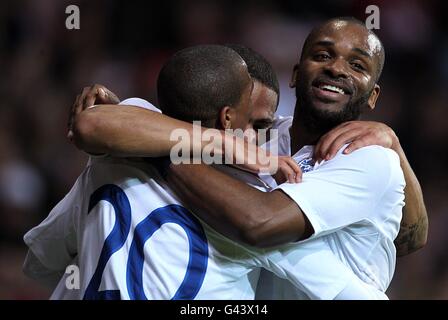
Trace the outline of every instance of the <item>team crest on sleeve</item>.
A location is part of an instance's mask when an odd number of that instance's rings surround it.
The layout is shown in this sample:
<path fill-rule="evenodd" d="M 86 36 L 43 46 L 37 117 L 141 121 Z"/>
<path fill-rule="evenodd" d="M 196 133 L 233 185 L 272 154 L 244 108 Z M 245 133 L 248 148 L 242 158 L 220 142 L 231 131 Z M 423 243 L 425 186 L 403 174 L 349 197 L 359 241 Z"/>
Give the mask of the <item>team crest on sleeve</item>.
<path fill-rule="evenodd" d="M 313 159 L 314 158 L 307 158 L 298 162 L 298 164 L 300 167 L 303 173 L 305 173 L 313 170 L 315 162 Z"/>

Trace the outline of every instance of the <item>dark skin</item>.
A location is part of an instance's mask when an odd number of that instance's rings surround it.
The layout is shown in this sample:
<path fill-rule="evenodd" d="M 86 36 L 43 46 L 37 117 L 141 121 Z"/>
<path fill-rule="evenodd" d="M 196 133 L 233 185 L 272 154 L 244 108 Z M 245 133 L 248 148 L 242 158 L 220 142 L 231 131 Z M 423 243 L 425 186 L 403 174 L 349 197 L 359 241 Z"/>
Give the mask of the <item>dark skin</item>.
<path fill-rule="evenodd" d="M 285 194 L 281 191 L 266 193 L 260 192 L 209 167 L 197 166 L 172 166 L 168 178 L 178 193 L 185 195 L 184 200 L 189 204 L 200 209 L 198 215 L 217 230 L 235 240 L 256 246 L 265 247 L 308 238 L 313 232 L 312 227 L 299 207 Z M 295 66 L 292 82 L 294 88 L 301 80 L 311 101 L 311 107 L 333 113 L 340 112 L 348 102 L 365 97 L 365 108 L 374 109 L 380 90 L 376 82 L 378 66 L 380 62 L 378 43 L 373 40 L 362 26 L 349 23 L 343 27 L 344 31 L 340 32 L 340 26 L 329 23 L 318 30 L 308 47 L 304 51 L 301 62 Z M 410 223 L 403 223 L 396 242 L 398 255 L 405 255 L 425 245 L 427 233 L 427 218 L 419 184 L 399 146 L 398 139 L 391 144 L 398 144 L 395 150 L 399 153 L 403 170 L 412 174 L 406 177 L 409 198 L 414 214 L 409 217 Z M 301 106 L 297 104 L 295 120 L 291 129 L 291 145 L 293 154 L 306 144 L 316 144 L 321 135 L 308 129 L 298 116 L 297 111 Z M 358 122 L 348 122 L 335 129 L 344 138 L 334 140 L 327 145 L 320 145 L 317 157 L 330 159 L 343 141 L 346 142 L 348 135 L 345 127 L 353 127 Z M 337 85 L 344 89 L 344 94 L 333 92 L 324 92 L 319 86 L 318 80 L 326 84 Z M 198 176 L 208 176 L 207 181 L 196 181 Z M 207 198 L 207 203 L 201 203 L 203 198 Z M 346 154 L 357 148 L 351 147 Z"/>
<path fill-rule="evenodd" d="M 168 117 L 138 108 L 116 108 L 112 106 L 104 106 L 82 111 L 95 103 L 117 104 L 119 100 L 113 93 L 103 86 L 96 85 L 89 88 L 85 88 L 73 106 L 72 117 L 77 117 L 75 135 L 75 139 L 83 150 L 99 153 L 133 156 L 137 155 L 154 156 L 167 154 L 172 143 L 168 139 L 170 128 L 184 127 L 187 131 L 191 125 Z M 300 75 L 308 75 L 301 80 L 309 84 L 307 88 L 316 108 L 338 112 L 348 100 L 358 99 L 366 92 L 373 91 L 368 100 L 367 107 L 373 109 L 380 89 L 372 79 L 376 78 L 379 60 L 379 56 L 369 54 L 375 51 L 375 42 L 370 49 L 368 41 L 360 41 L 352 48 L 347 48 L 347 43 L 340 43 L 328 38 L 324 39 L 312 38 L 314 46 L 306 46 L 301 64 L 295 65 L 291 86 L 295 87 Z M 381 123 L 364 121 L 347 121 L 321 136 L 315 148 L 315 156 L 316 160 L 331 159 L 345 143 L 351 144 L 343 152 L 347 154 L 364 146 L 376 144 L 396 151 L 400 157 L 400 162 L 406 181 L 405 195 L 406 199 L 400 231 L 395 242 L 398 256 L 409 254 L 425 245 L 427 237 L 428 221 L 420 185 L 401 147 L 397 137 L 391 128 Z M 251 126 L 256 130 L 271 127 L 279 96 L 275 92 L 255 80 L 251 96 L 252 112 L 249 122 L 242 127 Z M 223 233 L 247 234 L 253 244 L 262 246 L 264 243 L 255 243 L 256 235 L 252 234 L 259 229 L 251 228 L 263 216 L 247 218 L 253 223 L 239 225 L 237 219 L 230 220 L 236 224 L 228 222 L 226 229 L 219 229 L 227 223 L 221 223 L 219 219 L 227 219 L 224 214 L 215 218 L 219 230 Z M 326 79 L 341 85 L 350 95 L 340 97 L 331 93 L 321 92 L 312 87 L 313 80 L 306 72 L 305 67 L 313 69 L 324 66 L 314 79 Z M 301 137 L 302 141 L 293 141 L 292 148 L 299 143 L 313 144 L 319 135 L 314 132 L 309 132 L 301 120 L 300 116 L 296 116 L 293 139 Z M 226 108 L 220 115 L 220 128 L 232 127 L 233 118 Z M 203 172 L 193 176 L 184 184 L 193 183 L 194 188 L 194 181 L 208 172 Z M 344 30 L 353 37 L 357 30 L 355 25 L 351 30 Z M 281 236 L 274 243 L 265 238 L 265 244 L 282 243 Z M 207 195 L 213 188 L 202 190 L 199 194 Z M 193 166 L 187 170 L 203 170 L 197 166 Z M 269 223 L 278 229 L 274 218 Z M 204 220 L 207 220 L 207 211 L 203 209 Z M 217 212 L 212 205 L 209 212 Z M 265 219 L 269 218 L 269 213 L 265 213 Z M 88 130 L 82 130 L 78 128 L 93 128 Z M 266 229 L 270 230 L 271 226 L 265 225 Z M 180 187 L 180 192 L 187 189 Z M 95 126 L 87 125 L 94 122 Z M 332 33 L 327 26 L 327 32 Z M 339 35 L 333 32 L 333 37 Z M 87 122 L 82 119 L 92 119 Z M 124 125 L 128 119 L 129 125 Z M 72 137 L 71 130 L 68 137 Z M 221 201 L 227 202 L 224 197 Z M 201 207 L 199 202 L 196 207 Z"/>
<path fill-rule="evenodd" d="M 254 87 L 251 98 L 251 102 L 254 107 L 252 110 L 250 122 L 251 125 L 254 130 L 257 131 L 261 129 L 270 129 L 273 125 L 274 121 L 274 116 L 278 102 L 278 95 L 271 89 L 258 81 L 254 81 Z M 269 140 L 269 135 L 265 139 Z M 269 134 L 269 130 L 266 133 Z"/>
<path fill-rule="evenodd" d="M 305 88 L 303 94 L 309 96 L 310 108 L 331 113 L 340 112 L 350 100 L 357 100 L 371 91 L 367 103 L 368 108 L 374 109 L 381 89 L 376 81 L 378 66 L 380 64 L 379 43 L 370 37 L 363 26 L 355 24 L 348 24 L 343 27 L 344 32 L 340 31 L 341 26 L 337 26 L 336 23 L 328 23 L 317 30 L 310 40 L 310 44 L 304 48 L 301 61 L 294 68 L 291 87 L 296 87 L 300 78 L 300 85 Z M 300 96 L 296 104 L 296 113 L 291 131 L 291 153 L 295 153 L 307 144 L 316 144 L 321 135 L 321 132 L 310 132 L 306 125 L 304 118 L 300 116 Z M 344 90 L 344 95 L 319 88 L 326 84 L 337 86 Z"/>
<path fill-rule="evenodd" d="M 68 136 L 77 140 L 87 142 L 84 150 L 96 153 L 108 152 L 114 155 L 134 156 L 140 154 L 150 157 L 167 154 L 170 148 L 163 145 L 168 141 L 169 129 L 165 134 L 159 129 L 172 126 L 176 128 L 183 124 L 187 130 L 191 125 L 144 109 L 132 107 L 125 108 L 113 106 L 120 101 L 112 92 L 102 85 L 95 85 L 90 87 L 86 87 L 78 97 L 73 106 L 69 123 L 76 119 L 77 126 L 85 126 L 83 115 L 99 120 L 92 130 L 69 130 Z M 406 200 L 399 234 L 395 242 L 398 256 L 404 256 L 421 248 L 426 242 L 428 225 L 427 216 L 420 185 L 393 130 L 384 124 L 370 121 L 349 121 L 340 125 L 321 137 L 315 148 L 315 158 L 319 160 L 333 158 L 337 151 L 345 144 L 350 144 L 343 152 L 347 154 L 368 145 L 379 145 L 396 151 L 400 157 L 400 161 L 406 181 L 405 195 Z M 251 97 L 252 111 L 250 118 L 250 123 L 255 129 L 269 128 L 273 121 L 273 115 L 277 106 L 278 97 L 272 90 L 255 80 Z M 109 106 L 88 108 L 95 103 L 109 104 Z M 110 136 L 117 136 L 121 139 L 111 139 Z M 88 141 L 96 141 L 97 147 Z M 157 128 L 151 125 L 157 123 Z M 116 144 L 111 146 L 111 140 Z M 80 136 L 81 132 L 85 134 Z"/>

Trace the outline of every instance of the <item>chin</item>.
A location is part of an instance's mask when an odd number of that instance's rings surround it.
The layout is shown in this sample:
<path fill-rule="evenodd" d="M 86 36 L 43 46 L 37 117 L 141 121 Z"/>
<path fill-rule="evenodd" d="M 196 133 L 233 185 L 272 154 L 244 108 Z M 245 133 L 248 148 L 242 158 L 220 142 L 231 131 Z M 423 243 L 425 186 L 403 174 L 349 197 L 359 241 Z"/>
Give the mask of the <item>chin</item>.
<path fill-rule="evenodd" d="M 311 102 L 311 107 L 317 111 L 327 113 L 339 113 L 346 109 L 347 104 L 338 102 L 326 102 L 319 100 L 315 100 Z"/>

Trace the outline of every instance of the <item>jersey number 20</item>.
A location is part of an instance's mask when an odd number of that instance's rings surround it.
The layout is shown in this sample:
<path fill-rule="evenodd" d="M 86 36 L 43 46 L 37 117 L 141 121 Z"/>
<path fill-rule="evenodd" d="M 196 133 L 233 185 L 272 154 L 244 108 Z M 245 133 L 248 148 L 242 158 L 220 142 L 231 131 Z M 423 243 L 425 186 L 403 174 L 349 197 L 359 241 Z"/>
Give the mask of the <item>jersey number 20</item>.
<path fill-rule="evenodd" d="M 129 253 L 126 270 L 126 280 L 127 288 L 130 299 L 147 300 L 143 287 L 144 244 L 164 223 L 175 223 L 182 227 L 186 233 L 189 241 L 189 261 L 184 279 L 172 299 L 194 299 L 200 288 L 206 273 L 208 256 L 208 245 L 204 231 L 200 223 L 188 210 L 181 206 L 172 204 L 153 211 L 135 227 L 134 234 Z M 115 214 L 115 225 L 106 239 L 101 252 L 98 264 L 84 295 L 84 299 L 95 300 L 119 300 L 121 296 L 119 290 L 111 290 L 99 291 L 103 273 L 107 263 L 113 254 L 119 250 L 125 243 L 131 228 L 131 209 L 128 197 L 119 186 L 108 184 L 97 189 L 90 197 L 88 213 L 102 200 L 107 201 L 113 206 Z"/>

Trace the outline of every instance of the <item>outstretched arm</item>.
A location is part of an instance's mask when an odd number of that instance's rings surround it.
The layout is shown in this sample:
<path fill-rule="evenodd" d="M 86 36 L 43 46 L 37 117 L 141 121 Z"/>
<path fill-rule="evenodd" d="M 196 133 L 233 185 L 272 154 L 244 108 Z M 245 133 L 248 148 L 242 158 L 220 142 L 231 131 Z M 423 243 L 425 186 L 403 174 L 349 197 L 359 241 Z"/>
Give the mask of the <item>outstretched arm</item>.
<path fill-rule="evenodd" d="M 368 121 L 351 121 L 343 124 L 332 130 L 322 137 L 316 146 L 315 151 L 315 157 L 318 159 L 329 159 L 333 158 L 337 151 L 346 143 L 351 143 L 343 152 L 347 154 L 362 147 L 376 144 L 393 150 L 399 155 L 401 167 L 403 171 L 406 183 L 405 192 L 405 206 L 403 210 L 403 216 L 400 227 L 400 231 L 395 241 L 398 256 L 403 256 L 413 252 L 421 248 L 426 244 L 428 231 L 428 218 L 421 188 L 418 180 L 409 163 L 397 137 L 393 130 L 386 125 L 381 123 Z"/>
<path fill-rule="evenodd" d="M 188 123 L 171 118 L 156 112 L 132 106 L 104 105 L 98 105 L 93 108 L 87 109 L 77 115 L 74 122 L 73 129 L 73 141 L 77 147 L 89 153 L 104 153 L 117 156 L 154 157 L 168 155 L 172 147 L 176 145 L 179 141 L 174 139 L 170 140 L 171 133 L 178 128 L 184 130 L 189 137 L 193 135 L 193 125 Z M 218 149 L 221 150 L 220 144 Z"/>
<path fill-rule="evenodd" d="M 244 139 L 226 131 L 206 128 L 172 118 L 157 112 L 133 106 L 116 105 L 119 98 L 102 85 L 95 85 L 91 87 L 86 87 L 76 100 L 71 110 L 68 138 L 79 148 L 91 154 L 108 154 L 114 156 L 139 157 L 155 157 L 166 156 L 178 150 L 187 153 L 182 155 L 183 160 L 199 156 L 198 162 L 200 163 L 205 150 L 213 155 L 213 159 L 219 158 L 239 167 L 244 170 L 256 173 L 263 171 L 269 171 L 280 181 L 299 182 L 301 178 L 300 167 L 290 157 L 280 156 L 272 156 L 264 150 L 250 143 Z M 99 105 L 91 106 L 99 103 L 105 103 Z"/>

